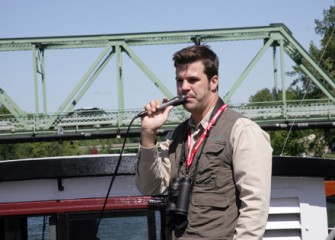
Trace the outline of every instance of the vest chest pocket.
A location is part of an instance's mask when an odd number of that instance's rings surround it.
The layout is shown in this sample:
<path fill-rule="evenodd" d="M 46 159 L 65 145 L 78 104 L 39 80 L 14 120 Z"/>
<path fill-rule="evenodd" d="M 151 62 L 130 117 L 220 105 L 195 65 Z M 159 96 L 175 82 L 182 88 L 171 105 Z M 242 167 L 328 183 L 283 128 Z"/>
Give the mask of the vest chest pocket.
<path fill-rule="evenodd" d="M 219 136 L 214 136 L 208 138 L 205 146 L 204 147 L 203 152 L 204 154 L 217 155 L 221 153 L 224 149 L 227 144 L 223 137 L 220 138 Z"/>
<path fill-rule="evenodd" d="M 221 173 L 225 171 L 221 169 L 225 167 L 223 153 L 226 143 L 222 141 L 219 145 L 218 142 L 208 141 L 205 146 L 202 153 L 201 157 L 199 161 L 198 171 L 196 179 L 196 185 L 200 187 L 200 188 L 204 188 L 208 191 L 215 191 L 218 186 L 218 181 L 221 182 L 221 180 L 217 179 L 223 177 L 217 175 L 218 172 Z"/>
<path fill-rule="evenodd" d="M 199 207 L 208 207 L 224 209 L 228 207 L 231 199 L 227 197 L 225 197 L 219 194 L 214 194 L 205 193 L 201 194 L 192 194 L 192 196 L 191 201 L 192 205 Z"/>
<path fill-rule="evenodd" d="M 200 157 L 199 162 L 198 174 L 200 174 L 213 170 L 213 171 L 218 167 L 222 166 L 222 163 L 225 161 L 224 157 L 223 152 L 225 148 L 226 144 L 225 142 L 219 143 L 221 144 L 210 142 L 212 141 L 208 141 L 202 152 Z"/>

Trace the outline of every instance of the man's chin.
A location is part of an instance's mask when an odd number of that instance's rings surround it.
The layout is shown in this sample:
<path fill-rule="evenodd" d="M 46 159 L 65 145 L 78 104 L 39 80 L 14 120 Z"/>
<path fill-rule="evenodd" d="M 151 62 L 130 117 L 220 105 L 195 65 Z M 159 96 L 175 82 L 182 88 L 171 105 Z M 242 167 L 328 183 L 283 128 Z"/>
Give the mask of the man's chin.
<path fill-rule="evenodd" d="M 193 104 L 187 103 L 183 105 L 184 109 L 189 112 L 193 112 L 191 111 L 195 109 L 194 108 Z"/>

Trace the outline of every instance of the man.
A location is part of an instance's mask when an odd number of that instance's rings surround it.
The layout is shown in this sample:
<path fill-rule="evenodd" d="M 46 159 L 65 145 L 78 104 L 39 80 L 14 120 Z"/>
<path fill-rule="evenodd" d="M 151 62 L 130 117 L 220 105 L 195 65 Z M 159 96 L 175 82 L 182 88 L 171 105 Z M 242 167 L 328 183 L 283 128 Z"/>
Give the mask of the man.
<path fill-rule="evenodd" d="M 219 80 L 218 73 L 219 61 L 217 56 L 209 47 L 201 45 L 188 47 L 175 53 L 173 58 L 176 69 L 176 83 L 178 95 L 186 95 L 186 101 L 183 105 L 185 109 L 191 113 L 190 118 L 178 126 L 169 138 L 158 146 L 156 138 L 157 131 L 167 121 L 172 105 L 160 111 L 161 102 L 157 100 L 150 101 L 144 108 L 148 114 L 141 119 L 141 141 L 136 169 L 136 182 L 139 189 L 143 194 L 158 194 L 169 192 L 169 200 L 173 210 L 167 211 L 170 218 L 167 228 L 172 234 L 172 239 L 232 239 L 245 240 L 262 239 L 267 221 L 271 185 L 272 151 L 268 134 L 263 131 L 257 124 L 231 109 L 219 98 L 218 91 Z M 182 179 L 176 183 L 186 182 L 189 192 L 184 193 L 179 185 L 179 195 L 186 196 L 187 207 L 186 211 L 175 210 L 175 197 L 176 179 Z"/>

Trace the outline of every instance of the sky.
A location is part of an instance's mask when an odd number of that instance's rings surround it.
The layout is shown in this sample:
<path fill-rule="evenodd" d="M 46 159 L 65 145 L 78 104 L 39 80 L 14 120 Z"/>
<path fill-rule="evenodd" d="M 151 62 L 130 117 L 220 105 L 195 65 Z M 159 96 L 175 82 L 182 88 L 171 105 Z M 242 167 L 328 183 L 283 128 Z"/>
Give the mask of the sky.
<path fill-rule="evenodd" d="M 231 28 L 243 27 L 266 26 L 272 23 L 284 23 L 290 30 L 297 41 L 307 50 L 312 41 L 319 47 L 320 36 L 315 33 L 315 19 L 323 20 L 323 11 L 335 4 L 333 0 L 283 0 L 279 1 L 263 0 L 209 0 L 205 1 L 195 0 L 172 0 L 166 1 L 142 0 L 59 0 L 55 1 L 39 0 L 0 0 L 0 39 L 7 38 L 21 38 L 55 36 L 66 36 L 154 32 Z M 85 51 L 73 50 L 51 52 L 46 54 L 47 111 L 54 112 L 58 109 L 69 94 L 101 51 L 101 49 L 94 49 Z M 0 86 L 23 111 L 30 112 L 35 112 L 34 87 L 31 52 L 22 52 L 0 52 Z M 243 42 L 225 42 L 212 47 L 220 57 L 220 96 L 224 96 L 261 47 L 262 42 L 241 41 Z M 125 108 L 142 108 L 149 100 L 164 97 L 143 74 L 130 63 L 125 60 L 124 88 Z M 101 74 L 75 108 L 88 107 L 100 107 L 108 110 L 117 109 L 117 95 L 115 67 L 111 63 L 110 67 Z M 155 46 L 136 49 L 136 53 L 154 73 L 169 89 L 171 93 L 176 93 L 173 67 L 171 58 L 174 52 L 179 50 L 178 46 Z M 247 102 L 250 96 L 265 87 L 272 88 L 273 83 L 271 52 L 259 63 L 231 99 L 234 104 Z M 294 64 L 288 60 L 284 70 L 289 71 Z M 43 108 L 40 101 L 39 112 Z"/>

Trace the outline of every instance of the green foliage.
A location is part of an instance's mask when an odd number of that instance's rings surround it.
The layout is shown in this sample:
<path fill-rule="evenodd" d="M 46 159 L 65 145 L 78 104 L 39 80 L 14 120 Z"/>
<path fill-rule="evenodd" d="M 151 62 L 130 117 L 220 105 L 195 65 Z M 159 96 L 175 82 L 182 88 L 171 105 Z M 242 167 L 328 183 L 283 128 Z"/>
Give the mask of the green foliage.
<path fill-rule="evenodd" d="M 71 156 L 75 155 L 96 154 L 119 154 L 125 138 L 114 138 L 112 139 L 104 139 L 82 140 L 71 141 L 49 142 L 34 142 L 28 143 L 6 144 L 0 144 L 0 160 L 26 159 L 29 158 L 38 158 L 60 156 Z M 137 145 L 140 140 L 138 137 L 136 138 L 127 139 L 126 145 L 132 143 L 136 147 L 128 148 L 123 149 L 125 153 L 136 153 L 137 151 Z"/>
<path fill-rule="evenodd" d="M 321 44 L 322 48 L 318 51 L 314 45 L 311 45 L 311 50 L 313 50 L 311 53 L 315 54 L 320 59 L 322 58 L 321 64 L 326 71 L 329 72 L 330 76 L 334 78 L 335 76 L 335 37 L 334 33 L 335 29 L 335 6 L 331 6 L 328 10 L 324 10 L 324 16 L 323 20 L 315 20 L 316 27 L 315 29 L 316 33 L 322 36 Z"/>
<path fill-rule="evenodd" d="M 0 106 L 0 116 L 3 115 L 10 114 L 10 113 L 5 106 L 1 105 Z"/>
<path fill-rule="evenodd" d="M 304 130 L 295 130 L 291 131 L 287 130 L 275 131 L 269 131 L 271 139 L 271 144 L 273 148 L 273 154 L 275 155 L 298 156 L 302 156 L 306 155 L 318 157 L 324 157 L 326 153 L 325 152 L 326 146 L 331 144 L 328 144 L 335 140 L 333 137 L 335 133 L 334 129 L 308 129 Z"/>
<path fill-rule="evenodd" d="M 335 129 L 307 129 L 309 130 L 277 131 L 270 131 L 271 143 L 274 150 L 273 155 L 286 155 L 295 156 L 310 155 L 318 157 L 326 156 L 325 149 L 335 141 Z M 315 20 L 316 26 L 315 31 L 322 36 L 321 45 L 321 49 L 317 48 L 314 43 L 311 43 L 309 51 L 312 57 L 329 73 L 330 77 L 335 78 L 335 7 L 331 6 L 329 10 L 324 10 L 324 20 Z M 293 71 L 287 74 L 296 78 L 286 91 L 286 100 L 317 99 L 325 98 L 324 94 L 301 70 L 299 66 L 295 66 Z M 275 94 L 275 90 L 263 89 L 249 98 L 250 102 L 267 102 L 282 99 L 282 91 L 280 90 Z M 335 89 L 332 90 L 335 96 Z M 319 75 L 315 77 L 321 79 Z"/>
<path fill-rule="evenodd" d="M 29 158 L 51 157 L 56 156 L 60 156 L 79 155 L 84 153 L 77 145 L 70 142 L 38 142 L 36 143 L 28 143 L 8 144 L 4 144 L 0 145 L 0 160 L 22 159 Z"/>
<path fill-rule="evenodd" d="M 283 97 L 283 93 L 281 89 L 276 92 L 275 88 L 271 90 L 267 88 L 263 89 L 258 91 L 256 94 L 249 97 L 249 102 L 255 103 L 256 102 L 265 102 L 282 101 Z M 286 100 L 297 100 L 302 99 L 303 95 L 303 91 L 300 88 L 291 86 L 286 90 Z"/>
<path fill-rule="evenodd" d="M 284 130 L 280 131 L 276 130 L 278 131 L 271 131 L 269 132 L 271 140 L 271 144 L 273 148 L 273 155 L 284 155 L 297 156 L 301 155 L 304 151 L 304 148 L 302 144 L 297 144 L 298 139 L 296 139 L 297 135 L 297 132 L 291 132 L 288 136 L 288 131 L 284 131 Z"/>
<path fill-rule="evenodd" d="M 274 96 L 268 88 L 264 88 L 256 93 L 256 94 L 249 97 L 249 102 L 264 102 L 273 101 L 275 100 Z"/>
<path fill-rule="evenodd" d="M 17 146 L 16 144 L 0 144 L 0 160 L 2 160 L 15 159 Z"/>
<path fill-rule="evenodd" d="M 322 68 L 328 73 L 331 78 L 335 78 L 335 7 L 331 6 L 328 10 L 323 11 L 324 16 L 323 20 L 315 20 L 316 25 L 315 30 L 316 33 L 322 36 L 321 43 L 320 41 L 321 48 L 319 49 L 313 42 L 310 44 L 309 53 Z M 325 98 L 325 95 L 318 86 L 312 82 L 310 78 L 305 75 L 297 65 L 293 71 L 287 74 L 296 78 L 291 86 L 295 86 L 301 89 L 306 95 L 306 99 L 316 99 Z M 332 89 L 333 96 L 335 94 L 335 89 L 331 88 L 327 83 L 323 83 L 327 86 L 327 89 Z M 316 78 L 322 81 L 322 77 L 315 73 Z M 305 64 L 308 65 L 307 61 Z"/>

